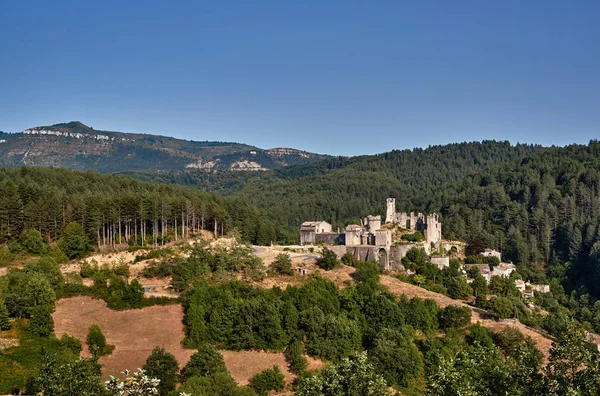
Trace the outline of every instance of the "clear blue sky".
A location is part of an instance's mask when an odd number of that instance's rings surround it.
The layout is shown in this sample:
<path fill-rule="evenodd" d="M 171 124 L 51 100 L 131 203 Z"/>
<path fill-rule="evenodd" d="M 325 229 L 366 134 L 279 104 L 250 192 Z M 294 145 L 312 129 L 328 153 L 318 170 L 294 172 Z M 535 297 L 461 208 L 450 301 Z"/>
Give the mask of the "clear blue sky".
<path fill-rule="evenodd" d="M 38 1 L 3 1 L 0 7 L 0 130 L 16 132 L 32 126 L 79 120 L 97 129 L 160 134 L 195 140 L 243 141 L 264 148 L 284 146 L 334 154 L 350 155 L 468 140 L 496 139 L 562 145 L 600 137 L 600 1 L 460 1 L 352 1 L 348 0 L 284 1 L 72 1 Z"/>

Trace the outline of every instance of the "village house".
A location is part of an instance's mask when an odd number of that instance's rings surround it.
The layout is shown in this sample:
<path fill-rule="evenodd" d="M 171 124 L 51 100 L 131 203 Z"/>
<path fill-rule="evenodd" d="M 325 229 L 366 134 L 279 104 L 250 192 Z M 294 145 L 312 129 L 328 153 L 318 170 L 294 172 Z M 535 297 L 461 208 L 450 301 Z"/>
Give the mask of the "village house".
<path fill-rule="evenodd" d="M 499 261 L 500 259 L 501 261 L 501 253 L 495 250 L 489 249 L 485 249 L 481 254 L 482 256 L 489 257 L 497 257 Z"/>

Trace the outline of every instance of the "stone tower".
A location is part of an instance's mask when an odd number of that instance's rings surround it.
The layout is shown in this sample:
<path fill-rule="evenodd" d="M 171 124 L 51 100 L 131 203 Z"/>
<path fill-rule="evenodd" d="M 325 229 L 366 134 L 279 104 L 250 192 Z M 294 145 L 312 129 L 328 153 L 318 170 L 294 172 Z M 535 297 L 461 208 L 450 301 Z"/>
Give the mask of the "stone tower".
<path fill-rule="evenodd" d="M 395 210 L 396 208 L 395 203 L 395 199 L 393 198 L 388 198 L 386 201 L 387 204 L 386 217 L 385 223 L 393 223 L 395 218 Z"/>

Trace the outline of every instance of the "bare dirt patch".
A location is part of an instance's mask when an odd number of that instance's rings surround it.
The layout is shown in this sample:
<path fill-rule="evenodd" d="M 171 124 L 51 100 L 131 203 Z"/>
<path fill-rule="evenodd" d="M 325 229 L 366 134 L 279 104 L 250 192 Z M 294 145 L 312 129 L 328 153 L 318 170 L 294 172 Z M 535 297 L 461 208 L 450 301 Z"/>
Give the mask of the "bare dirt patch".
<path fill-rule="evenodd" d="M 273 353 L 261 351 L 229 351 L 225 350 L 221 352 L 228 369 L 230 373 L 237 383 L 242 386 L 248 385 L 250 379 L 256 374 L 266 369 L 270 369 L 275 365 L 279 367 L 285 378 L 286 383 L 290 383 L 294 380 L 295 376 L 288 370 L 288 366 L 283 353 Z"/>
<path fill-rule="evenodd" d="M 109 344 L 115 345 L 115 349 L 111 355 L 103 357 L 98 361 L 103 365 L 103 376 L 115 375 L 126 369 L 134 370 L 142 366 L 153 348 L 157 346 L 164 348 L 175 356 L 182 367 L 187 362 L 194 351 L 185 349 L 180 345 L 184 336 L 183 317 L 183 311 L 181 305 L 153 306 L 138 310 L 116 311 L 109 309 L 104 301 L 93 299 L 89 297 L 76 297 L 57 301 L 53 316 L 55 324 L 55 332 L 58 337 L 65 333 L 80 339 L 84 345 L 89 326 L 94 323 L 98 324 L 102 329 Z M 83 356 L 90 356 L 88 349 L 84 348 Z"/>

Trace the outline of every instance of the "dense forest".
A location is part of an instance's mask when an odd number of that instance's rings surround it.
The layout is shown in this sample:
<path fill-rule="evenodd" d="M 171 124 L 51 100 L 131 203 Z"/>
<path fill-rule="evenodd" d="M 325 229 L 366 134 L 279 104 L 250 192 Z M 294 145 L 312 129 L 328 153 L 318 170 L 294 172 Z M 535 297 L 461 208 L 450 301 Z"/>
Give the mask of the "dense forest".
<path fill-rule="evenodd" d="M 137 181 L 129 177 L 113 175 L 104 175 L 94 172 L 82 172 L 60 169 L 23 167 L 18 169 L 0 169 L 0 243 L 14 244 L 18 242 L 24 230 L 36 229 L 50 241 L 58 240 L 67 224 L 74 222 L 82 226 L 91 240 L 99 247 L 125 244 L 145 246 L 150 245 L 159 246 L 169 241 L 188 237 L 205 229 L 222 235 L 236 229 L 245 241 L 266 244 L 278 238 L 274 225 L 262 217 L 260 211 L 235 198 L 224 198 L 187 187 Z"/>

